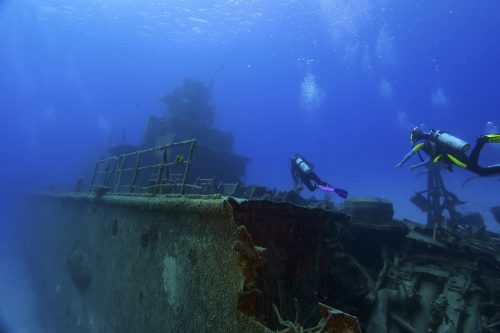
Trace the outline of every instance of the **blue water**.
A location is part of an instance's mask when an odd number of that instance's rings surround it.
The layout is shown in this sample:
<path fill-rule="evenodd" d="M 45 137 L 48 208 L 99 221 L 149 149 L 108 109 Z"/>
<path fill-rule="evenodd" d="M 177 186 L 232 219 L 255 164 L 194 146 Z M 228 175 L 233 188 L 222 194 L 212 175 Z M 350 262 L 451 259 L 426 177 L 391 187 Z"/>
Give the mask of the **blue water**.
<path fill-rule="evenodd" d="M 57 184 L 74 184 L 77 178 L 92 168 L 93 161 L 103 155 L 108 137 L 113 130 L 126 129 L 126 142 L 138 144 L 147 116 L 161 114 L 165 109 L 158 99 L 188 77 L 209 82 L 214 72 L 223 64 L 225 68 L 216 76 L 212 101 L 217 110 L 215 127 L 235 133 L 235 152 L 252 158 L 244 181 L 282 189 L 292 187 L 287 161 L 298 151 L 314 163 L 318 174 L 332 185 L 348 189 L 352 196 L 381 196 L 394 201 L 397 217 L 407 217 L 423 222 L 425 217 L 407 201 L 413 193 L 424 188 L 426 180 L 407 168 L 393 169 L 395 165 L 410 148 L 409 132 L 416 125 L 447 130 L 471 143 L 487 130 L 487 122 L 500 125 L 500 42 L 500 2 L 496 0 L 463 1 L 365 0 L 254 1 L 66 0 L 2 0 L 0 6 L 0 139 L 2 206 L 11 201 L 19 190 Z M 461 183 L 473 174 L 456 169 L 444 175 L 447 185 L 468 203 L 462 210 L 481 211 L 491 230 L 499 230 L 487 208 L 500 202 L 500 182 L 497 177 L 477 180 L 462 188 Z M 500 148 L 487 146 L 481 160 L 483 164 L 500 163 Z M 12 220 L 3 216 L 4 225 Z"/>

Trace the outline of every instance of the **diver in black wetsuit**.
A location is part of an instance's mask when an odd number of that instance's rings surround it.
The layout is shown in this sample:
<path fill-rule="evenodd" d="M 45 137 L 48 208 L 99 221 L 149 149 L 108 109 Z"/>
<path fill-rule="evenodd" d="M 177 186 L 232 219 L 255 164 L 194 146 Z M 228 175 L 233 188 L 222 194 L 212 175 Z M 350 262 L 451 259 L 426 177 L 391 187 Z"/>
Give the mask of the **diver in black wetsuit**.
<path fill-rule="evenodd" d="M 318 175 L 313 171 L 314 166 L 302 156 L 298 154 L 294 154 L 290 162 L 291 164 L 291 173 L 296 189 L 298 184 L 301 182 L 311 191 L 318 189 L 329 192 L 334 192 L 338 195 L 345 199 L 349 193 L 347 191 L 333 187 L 326 182 L 320 179 Z M 315 184 L 311 183 L 315 181 Z"/>
<path fill-rule="evenodd" d="M 328 184 L 319 178 L 313 170 L 314 166 L 303 157 L 295 153 L 291 160 L 291 172 L 295 185 L 297 185 L 301 182 L 311 191 L 315 191 L 316 186 L 312 184 L 311 180 L 323 186 L 328 186 Z"/>
<path fill-rule="evenodd" d="M 453 164 L 473 172 L 481 176 L 487 176 L 496 174 L 500 174 L 500 164 L 484 167 L 478 164 L 480 153 L 486 143 L 500 143 L 500 134 L 490 134 L 479 137 L 475 146 L 468 157 L 465 153 L 469 150 L 470 145 L 462 140 L 453 136 L 446 132 L 438 130 L 432 130 L 426 133 L 417 127 L 411 132 L 410 139 L 413 143 L 413 147 L 395 167 L 399 168 L 412 156 L 422 150 L 429 156 L 429 159 L 419 164 L 409 167 L 413 169 L 432 163 L 443 162 L 450 172 Z"/>

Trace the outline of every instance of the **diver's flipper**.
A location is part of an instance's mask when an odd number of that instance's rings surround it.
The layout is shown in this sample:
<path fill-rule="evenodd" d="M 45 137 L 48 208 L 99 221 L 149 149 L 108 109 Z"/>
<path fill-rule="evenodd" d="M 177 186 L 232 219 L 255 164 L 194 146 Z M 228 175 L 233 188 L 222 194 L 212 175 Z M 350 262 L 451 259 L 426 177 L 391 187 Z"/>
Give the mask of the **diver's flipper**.
<path fill-rule="evenodd" d="M 345 190 L 336 188 L 334 191 L 335 193 L 344 199 L 346 199 L 348 195 L 348 192 Z"/>
<path fill-rule="evenodd" d="M 341 197 L 345 199 L 348 195 L 348 192 L 342 189 L 335 188 L 328 185 L 324 185 L 316 184 L 316 188 L 328 192 L 334 192 Z"/>
<path fill-rule="evenodd" d="M 328 185 L 324 185 L 316 184 L 315 187 L 319 189 L 327 192 L 331 192 L 335 191 L 335 188 L 332 187 Z"/>
<path fill-rule="evenodd" d="M 488 138 L 488 142 L 493 143 L 500 143 L 500 134 L 489 134 L 485 136 Z"/>

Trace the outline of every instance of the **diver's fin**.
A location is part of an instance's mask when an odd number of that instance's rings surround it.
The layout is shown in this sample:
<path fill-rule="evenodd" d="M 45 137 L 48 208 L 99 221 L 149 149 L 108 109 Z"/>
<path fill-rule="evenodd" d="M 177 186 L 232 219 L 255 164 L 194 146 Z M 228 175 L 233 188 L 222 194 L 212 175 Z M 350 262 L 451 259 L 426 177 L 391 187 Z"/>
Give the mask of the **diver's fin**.
<path fill-rule="evenodd" d="M 344 199 L 346 199 L 348 195 L 348 192 L 346 190 L 335 188 L 334 191 L 335 193 Z"/>
<path fill-rule="evenodd" d="M 316 187 L 321 190 L 328 192 L 334 192 L 341 197 L 345 199 L 348 195 L 348 192 L 342 189 L 335 188 L 328 185 L 323 185 L 317 184 Z"/>
<path fill-rule="evenodd" d="M 489 134 L 485 136 L 488 138 L 488 142 L 493 143 L 500 143 L 500 134 Z"/>
<path fill-rule="evenodd" d="M 332 187 L 328 185 L 324 185 L 316 184 L 315 187 L 319 189 L 327 192 L 331 192 L 335 191 L 335 188 Z"/>

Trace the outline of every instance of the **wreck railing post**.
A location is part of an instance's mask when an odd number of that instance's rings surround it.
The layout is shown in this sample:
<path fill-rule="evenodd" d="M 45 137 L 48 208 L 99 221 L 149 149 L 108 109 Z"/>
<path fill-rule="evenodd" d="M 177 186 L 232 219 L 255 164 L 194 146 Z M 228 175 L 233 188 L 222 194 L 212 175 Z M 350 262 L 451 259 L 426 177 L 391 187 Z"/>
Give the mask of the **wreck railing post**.
<path fill-rule="evenodd" d="M 116 177 L 117 162 L 117 158 L 115 157 L 111 157 L 113 158 L 109 158 L 104 176 L 104 185 L 107 186 L 109 185 L 112 177 L 112 176 L 114 172 Z"/>
<path fill-rule="evenodd" d="M 164 166 L 165 177 L 164 177 L 170 185 L 171 177 L 170 168 L 170 164 L 168 161 L 168 147 L 167 145 L 164 149 L 165 157 L 165 168 Z"/>
<path fill-rule="evenodd" d="M 128 155 L 124 155 L 119 157 L 119 160 L 117 174 L 115 184 L 115 192 L 119 192 L 120 185 L 121 183 L 121 179 L 123 172 L 123 170 L 127 156 Z"/>
<path fill-rule="evenodd" d="M 98 167 L 100 163 L 99 159 L 95 164 L 92 178 L 90 185 L 90 187 L 89 191 L 92 192 L 97 174 Z"/>
<path fill-rule="evenodd" d="M 163 147 L 162 152 L 162 156 L 161 163 L 159 167 L 156 183 L 156 184 L 157 187 L 161 186 L 161 183 L 164 171 L 167 169 L 167 175 L 168 173 L 167 159 L 168 157 L 167 151 L 167 147 Z"/>
<path fill-rule="evenodd" d="M 137 155 L 136 163 L 132 180 L 130 184 L 130 193 L 133 193 L 135 189 L 135 185 L 136 185 L 139 174 L 140 168 L 140 164 L 142 153 L 143 152 L 138 152 Z"/>
<path fill-rule="evenodd" d="M 187 161 L 185 161 L 186 164 L 184 172 L 183 179 L 181 194 L 185 194 L 186 186 L 187 179 L 191 164 L 192 157 L 194 153 L 196 146 L 196 140 L 191 141 L 191 145 L 188 158 Z"/>
<path fill-rule="evenodd" d="M 106 186 L 107 184 L 109 171 L 111 163 L 111 159 L 106 159 L 104 163 L 105 163 L 105 169 L 103 175 L 103 185 Z"/>

